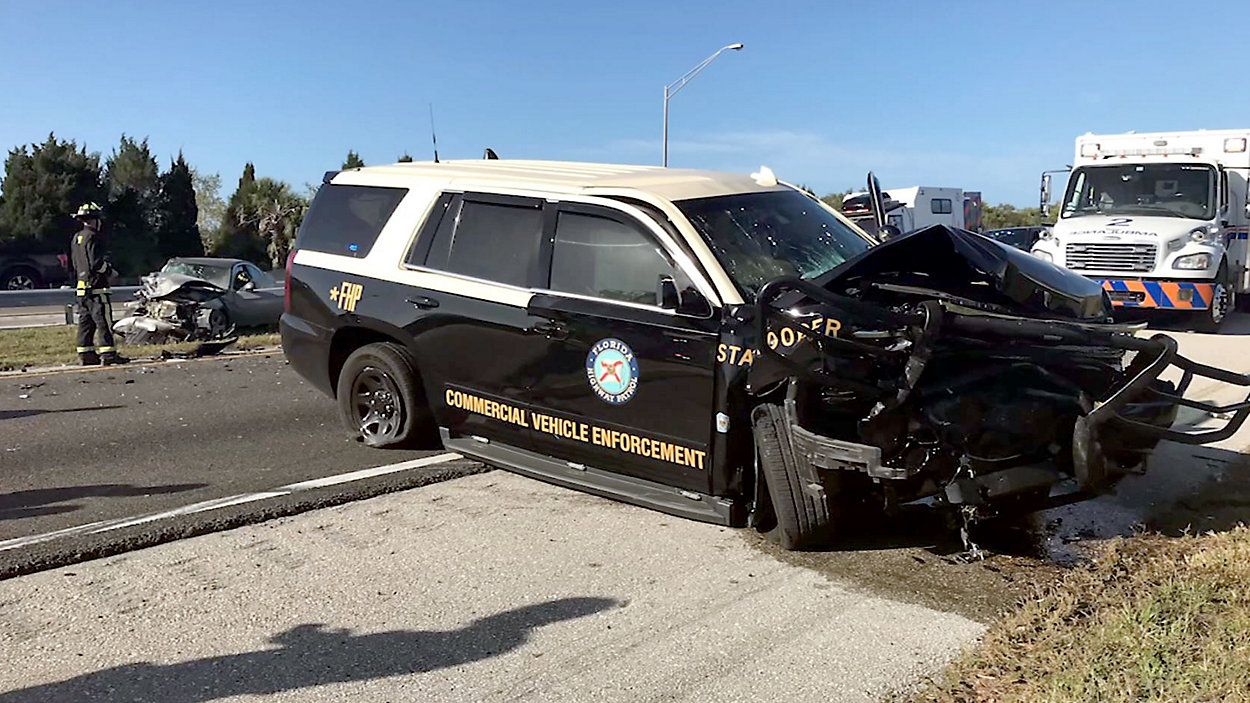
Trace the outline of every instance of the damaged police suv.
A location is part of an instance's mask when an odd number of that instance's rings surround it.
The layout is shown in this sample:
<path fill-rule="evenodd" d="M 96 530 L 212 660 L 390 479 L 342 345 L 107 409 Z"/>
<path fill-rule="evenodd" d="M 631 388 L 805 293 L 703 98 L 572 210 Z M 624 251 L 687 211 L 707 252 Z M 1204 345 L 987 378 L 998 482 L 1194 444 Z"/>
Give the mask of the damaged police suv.
<path fill-rule="evenodd" d="M 751 176 L 649 167 L 528 161 L 485 160 L 400 164 L 329 173 L 313 202 L 288 262 L 287 306 L 281 322 L 283 350 L 296 371 L 336 400 L 348 431 L 374 446 L 404 445 L 437 431 L 445 447 L 503 469 L 699 520 L 769 529 L 787 549 L 829 537 L 849 499 L 892 507 L 923 499 L 976 515 L 1095 493 L 1139 466 L 1161 437 L 1197 444 L 1230 436 L 1244 420 L 1250 406 L 1214 407 L 1182 397 L 1195 375 L 1246 385 L 1250 380 L 1181 358 L 1169 337 L 1142 338 L 1111 320 L 1109 303 L 1099 284 L 967 231 L 935 226 L 878 243 L 824 204 L 763 170 Z M 1234 414 L 1225 428 L 1194 434 L 1170 429 L 1179 404 Z M 1173 363 L 1183 370 L 1179 388 L 1158 378 Z"/>

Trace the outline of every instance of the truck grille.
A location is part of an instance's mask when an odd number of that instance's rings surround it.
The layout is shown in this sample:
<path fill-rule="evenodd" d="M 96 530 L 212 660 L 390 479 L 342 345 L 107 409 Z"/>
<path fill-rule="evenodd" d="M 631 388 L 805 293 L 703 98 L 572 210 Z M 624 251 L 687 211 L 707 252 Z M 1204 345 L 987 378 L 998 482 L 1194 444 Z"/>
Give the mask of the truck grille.
<path fill-rule="evenodd" d="M 1147 272 L 1155 268 L 1157 256 L 1157 246 L 1153 244 L 1111 244 L 1107 243 L 1085 244 L 1068 243 L 1065 250 L 1067 268 L 1075 270 L 1122 271 Z"/>

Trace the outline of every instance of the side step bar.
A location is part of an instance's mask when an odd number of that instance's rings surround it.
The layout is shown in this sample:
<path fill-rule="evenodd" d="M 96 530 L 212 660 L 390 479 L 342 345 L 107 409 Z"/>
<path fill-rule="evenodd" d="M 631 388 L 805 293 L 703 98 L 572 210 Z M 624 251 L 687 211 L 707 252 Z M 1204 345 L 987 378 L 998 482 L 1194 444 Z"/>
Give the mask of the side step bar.
<path fill-rule="evenodd" d="M 493 441 L 485 442 L 470 437 L 454 436 L 445 428 L 439 428 L 446 449 L 481 461 L 486 464 L 561 486 L 656 510 L 684 518 L 725 526 L 742 526 L 746 524 L 746 511 L 743 505 L 727 499 L 681 489 L 634 477 L 609 472 L 589 467 L 575 467 L 566 462 L 533 452 Z"/>

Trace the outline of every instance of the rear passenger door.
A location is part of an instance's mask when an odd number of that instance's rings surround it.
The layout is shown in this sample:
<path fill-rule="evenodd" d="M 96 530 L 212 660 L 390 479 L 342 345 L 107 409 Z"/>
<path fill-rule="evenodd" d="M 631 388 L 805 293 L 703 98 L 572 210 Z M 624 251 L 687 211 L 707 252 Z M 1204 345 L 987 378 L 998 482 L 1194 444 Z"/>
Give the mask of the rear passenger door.
<path fill-rule="evenodd" d="M 407 319 L 401 324 L 409 334 L 436 421 L 454 434 L 498 441 L 521 448 L 531 447 L 527 412 L 523 407 L 528 384 L 545 351 L 544 338 L 529 330 L 538 320 L 527 313 L 530 289 L 540 276 L 544 205 L 540 199 L 473 193 L 442 195 L 408 254 L 406 266 L 412 273 L 404 292 Z"/>
<path fill-rule="evenodd" d="M 710 440 L 713 429 L 713 375 L 717 325 L 709 307 L 702 316 L 680 314 L 662 307 L 658 292 L 660 277 L 671 277 L 681 290 L 693 288 L 691 274 L 678 266 L 656 229 L 621 209 L 598 205 L 563 203 L 557 206 L 548 241 L 550 256 L 542 292 L 535 295 L 529 313 L 545 321 L 547 353 L 542 355 L 530 397 L 534 409 L 533 432 L 536 448 L 568 462 L 704 492 L 709 490 Z"/>

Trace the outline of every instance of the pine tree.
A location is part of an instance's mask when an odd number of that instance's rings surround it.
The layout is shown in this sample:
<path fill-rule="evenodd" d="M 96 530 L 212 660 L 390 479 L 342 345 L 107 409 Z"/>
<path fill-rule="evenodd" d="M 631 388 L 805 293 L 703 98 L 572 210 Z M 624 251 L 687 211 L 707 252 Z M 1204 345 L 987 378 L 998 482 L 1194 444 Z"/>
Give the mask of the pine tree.
<path fill-rule="evenodd" d="M 0 207 L 0 247 L 34 253 L 67 252 L 70 237 L 78 228 L 71 215 L 82 203 L 103 201 L 98 154 L 90 154 L 72 140 L 62 141 L 50 133 L 45 143 L 11 149 L 5 162 L 5 173 L 0 189 L 5 195 Z"/>
<path fill-rule="evenodd" d="M 201 256 L 204 252 L 197 221 L 198 209 L 191 171 L 181 152 L 167 171 L 160 175 L 155 211 L 157 247 L 162 257 L 167 258 L 174 256 Z"/>
<path fill-rule="evenodd" d="M 254 261 L 264 261 L 266 257 L 266 245 L 259 235 L 257 224 L 254 218 L 250 217 L 248 206 L 253 199 L 257 188 L 254 164 L 248 161 L 235 191 L 229 198 L 221 227 L 221 231 L 212 248 L 212 253 L 217 256 L 238 258 Z"/>
<path fill-rule="evenodd" d="M 118 146 L 106 161 L 104 179 L 109 201 L 105 204 L 105 230 L 113 263 L 122 275 L 135 275 L 145 273 L 159 266 L 162 262 L 157 244 L 155 204 L 159 188 L 158 166 L 145 138 L 140 142 L 123 135 Z"/>
<path fill-rule="evenodd" d="M 413 162 L 413 157 L 406 152 L 397 159 L 398 163 L 409 163 Z"/>
<path fill-rule="evenodd" d="M 344 170 L 363 167 L 366 165 L 359 155 L 353 150 L 350 149 L 341 167 Z"/>

